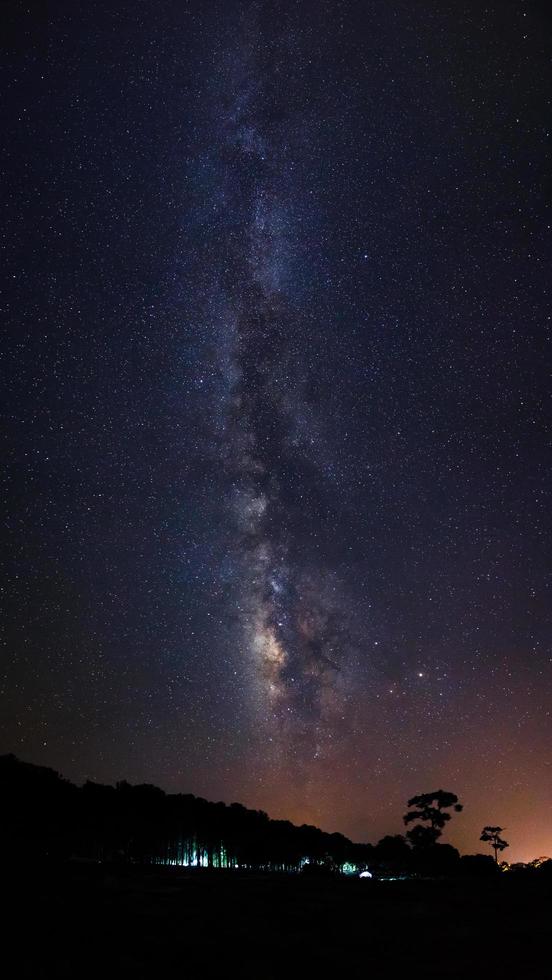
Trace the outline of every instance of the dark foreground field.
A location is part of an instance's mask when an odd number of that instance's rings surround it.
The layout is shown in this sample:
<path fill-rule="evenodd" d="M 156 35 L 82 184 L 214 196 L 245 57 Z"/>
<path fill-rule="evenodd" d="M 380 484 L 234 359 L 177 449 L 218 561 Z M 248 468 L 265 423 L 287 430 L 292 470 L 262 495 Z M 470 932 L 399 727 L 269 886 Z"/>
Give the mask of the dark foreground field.
<path fill-rule="evenodd" d="M 264 980 L 285 977 L 431 977 L 546 978 L 550 973 L 551 882 L 512 874 L 489 881 L 398 881 L 382 882 L 200 871 L 124 869 L 108 869 L 98 866 L 73 866 L 55 870 L 28 867 L 9 887 L 9 920 L 5 934 L 16 958 L 6 976 L 41 978 L 237 977 Z"/>

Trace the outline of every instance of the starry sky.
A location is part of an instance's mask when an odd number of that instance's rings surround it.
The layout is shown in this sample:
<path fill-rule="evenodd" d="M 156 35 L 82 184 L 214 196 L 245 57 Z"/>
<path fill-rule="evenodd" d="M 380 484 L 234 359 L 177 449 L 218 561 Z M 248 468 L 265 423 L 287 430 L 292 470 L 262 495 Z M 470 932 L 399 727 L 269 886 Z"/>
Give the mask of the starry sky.
<path fill-rule="evenodd" d="M 401 831 L 407 797 L 441 786 L 458 794 L 466 809 L 453 819 L 446 839 L 473 854 L 483 824 L 505 826 L 512 860 L 552 853 L 550 357 L 551 154 L 550 149 L 550 14 L 546 3 L 515 0 L 134 0 L 75 2 L 7 0 L 4 6 L 3 319 L 8 329 L 3 366 L 3 634 L 0 747 L 77 780 L 127 779 L 247 805 L 366 841 Z"/>

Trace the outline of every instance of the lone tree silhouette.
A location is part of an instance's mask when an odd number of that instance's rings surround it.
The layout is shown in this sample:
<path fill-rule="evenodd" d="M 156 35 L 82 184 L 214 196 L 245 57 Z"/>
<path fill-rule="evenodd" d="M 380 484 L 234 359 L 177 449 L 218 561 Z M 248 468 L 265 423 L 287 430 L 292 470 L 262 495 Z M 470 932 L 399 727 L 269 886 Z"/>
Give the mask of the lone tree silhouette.
<path fill-rule="evenodd" d="M 440 789 L 436 791 L 422 794 L 409 799 L 407 804 L 410 809 L 403 817 L 404 823 L 408 824 L 414 821 L 421 821 L 408 831 L 406 835 L 414 847 L 429 847 L 435 844 L 442 833 L 443 828 L 451 818 L 451 814 L 445 811 L 453 806 L 454 812 L 461 812 L 463 808 L 455 794 Z"/>
<path fill-rule="evenodd" d="M 487 826 L 484 827 L 480 837 L 480 841 L 489 842 L 494 851 L 495 861 L 498 865 L 498 852 L 503 850 L 509 846 L 509 843 L 500 837 L 500 835 L 504 829 L 500 827 Z"/>

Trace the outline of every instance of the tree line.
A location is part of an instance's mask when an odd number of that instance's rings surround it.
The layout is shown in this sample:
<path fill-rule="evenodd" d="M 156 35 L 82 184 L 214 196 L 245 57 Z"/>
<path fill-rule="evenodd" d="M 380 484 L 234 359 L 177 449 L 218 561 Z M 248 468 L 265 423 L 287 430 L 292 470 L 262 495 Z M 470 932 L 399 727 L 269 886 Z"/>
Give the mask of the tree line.
<path fill-rule="evenodd" d="M 419 873 L 493 873 L 498 867 L 497 853 L 507 846 L 498 827 L 485 827 L 480 839 L 490 843 L 496 856 L 475 855 L 461 857 L 453 846 L 438 841 L 453 812 L 463 810 L 455 794 L 440 790 L 410 798 L 404 820 L 409 829 L 405 835 L 384 836 L 376 845 L 355 843 L 340 833 L 327 833 L 311 825 L 294 826 L 290 821 L 270 819 L 264 811 L 249 809 L 238 803 L 214 803 L 190 794 L 169 794 L 154 785 L 131 785 L 124 780 L 113 786 L 88 781 L 79 788 L 53 770 L 20 761 L 14 755 L 0 756 L 0 775 L 4 832 L 1 838 L 7 860 L 76 860 L 212 868 L 235 868 L 280 871 L 334 871 L 355 872 L 370 869 L 390 874 Z"/>
<path fill-rule="evenodd" d="M 30 764 L 10 755 L 0 757 L 0 783 L 3 799 L 4 847 L 20 854 L 30 850 L 34 858 L 71 858 L 108 862 L 179 865 L 212 868 L 237 867 L 287 871 L 298 870 L 304 863 L 367 866 L 372 853 L 369 845 L 355 844 L 339 833 L 328 834 L 311 825 L 296 826 L 285 820 L 273 820 L 263 811 L 249 809 L 238 803 L 214 803 L 190 794 L 169 794 L 154 785 L 131 785 L 125 781 L 110 786 L 88 781 L 81 787 L 76 786 L 51 769 Z"/>

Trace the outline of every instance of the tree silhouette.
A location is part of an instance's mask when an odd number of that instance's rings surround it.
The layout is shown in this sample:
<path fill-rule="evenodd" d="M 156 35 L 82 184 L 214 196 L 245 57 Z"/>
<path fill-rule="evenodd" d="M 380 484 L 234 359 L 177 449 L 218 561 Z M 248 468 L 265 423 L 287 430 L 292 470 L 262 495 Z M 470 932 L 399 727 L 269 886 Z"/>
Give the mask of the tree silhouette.
<path fill-rule="evenodd" d="M 12 756 L 0 756 L 0 788 L 3 821 L 0 852 L 20 861 L 23 855 L 42 860 L 74 859 L 98 862 L 138 865 L 173 865 L 208 869 L 237 868 L 282 871 L 299 871 L 306 859 L 311 865 L 340 868 L 347 864 L 365 867 L 373 861 L 375 848 L 366 844 L 354 844 L 340 833 L 329 834 L 314 826 L 296 826 L 288 821 L 272 820 L 262 811 L 250 810 L 237 803 L 210 802 L 190 794 L 169 794 L 152 785 L 132 785 L 123 780 L 115 786 L 106 786 L 88 781 L 79 789 L 52 770 L 24 763 Z"/>
<path fill-rule="evenodd" d="M 502 827 L 485 826 L 481 834 L 480 840 L 489 843 L 494 851 L 495 861 L 498 865 L 498 852 L 503 850 L 509 846 L 509 843 L 500 837 L 500 835 L 503 831 Z"/>
<path fill-rule="evenodd" d="M 463 808 L 455 794 L 441 790 L 421 794 L 410 799 L 407 804 L 410 809 L 403 817 L 404 823 L 408 824 L 414 821 L 420 822 L 405 834 L 415 848 L 426 848 L 435 845 L 445 825 L 451 818 L 451 814 L 445 811 L 452 807 L 455 812 L 461 812 Z"/>
<path fill-rule="evenodd" d="M 398 835 L 386 835 L 379 841 L 374 849 L 374 858 L 376 865 L 388 871 L 405 871 L 410 867 L 412 855 L 412 852 L 404 835 L 396 834 Z"/>

